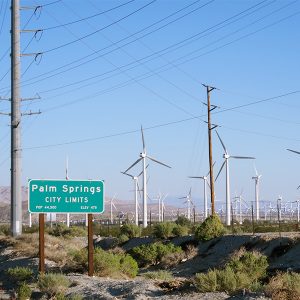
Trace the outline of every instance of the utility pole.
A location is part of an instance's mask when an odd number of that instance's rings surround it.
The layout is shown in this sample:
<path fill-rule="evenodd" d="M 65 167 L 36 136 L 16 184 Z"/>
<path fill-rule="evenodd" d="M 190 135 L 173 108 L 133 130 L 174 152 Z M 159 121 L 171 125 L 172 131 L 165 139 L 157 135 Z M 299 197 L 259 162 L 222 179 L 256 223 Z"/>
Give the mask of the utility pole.
<path fill-rule="evenodd" d="M 11 128 L 11 225 L 10 227 L 11 235 L 15 237 L 22 234 L 22 197 L 21 174 L 21 117 L 27 115 L 39 114 L 42 112 L 29 112 L 21 113 L 20 105 L 21 101 L 40 99 L 40 96 L 36 97 L 24 99 L 21 99 L 20 94 L 20 72 L 21 56 L 26 56 L 35 55 L 35 58 L 42 53 L 25 54 L 21 54 L 20 47 L 20 8 L 19 0 L 11 0 L 11 97 L 8 99 L 1 98 L 1 100 L 7 100 L 11 102 L 11 113 L 0 113 L 2 114 L 10 116 L 11 120 L 10 124 Z"/>
<path fill-rule="evenodd" d="M 206 87 L 207 93 L 207 102 L 208 122 L 207 120 L 208 128 L 208 133 L 209 151 L 209 155 L 210 179 L 210 183 L 211 203 L 211 215 L 215 215 L 215 199 L 214 186 L 213 167 L 212 148 L 212 141 L 211 132 L 215 127 L 216 129 L 217 125 L 212 126 L 211 121 L 211 111 L 218 107 L 210 104 L 210 92 L 217 88 L 211 87 L 203 84 L 204 87 Z"/>
<path fill-rule="evenodd" d="M 15 237 L 22 234 L 22 204 L 21 181 L 21 131 L 20 90 L 20 13 L 19 0 L 12 0 L 11 3 L 11 234 Z"/>

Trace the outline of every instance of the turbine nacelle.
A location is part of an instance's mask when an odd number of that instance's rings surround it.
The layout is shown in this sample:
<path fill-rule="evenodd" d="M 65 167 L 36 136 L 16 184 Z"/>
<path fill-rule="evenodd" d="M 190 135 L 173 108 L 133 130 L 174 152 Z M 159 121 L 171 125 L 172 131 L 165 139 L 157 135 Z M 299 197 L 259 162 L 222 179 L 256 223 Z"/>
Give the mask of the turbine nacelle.
<path fill-rule="evenodd" d="M 140 157 L 142 158 L 146 158 L 146 153 L 140 153 Z"/>
<path fill-rule="evenodd" d="M 228 159 L 230 158 L 230 155 L 226 154 L 223 154 L 223 158 Z"/>

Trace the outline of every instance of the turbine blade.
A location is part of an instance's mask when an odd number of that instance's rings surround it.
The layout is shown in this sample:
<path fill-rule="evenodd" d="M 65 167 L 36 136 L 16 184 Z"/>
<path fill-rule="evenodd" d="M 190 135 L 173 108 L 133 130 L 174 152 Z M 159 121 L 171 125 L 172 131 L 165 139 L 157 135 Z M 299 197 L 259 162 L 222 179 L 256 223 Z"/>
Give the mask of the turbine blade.
<path fill-rule="evenodd" d="M 112 205 L 115 209 L 116 211 L 117 209 L 114 203 L 112 203 Z"/>
<path fill-rule="evenodd" d="M 216 181 L 220 174 L 224 166 L 226 161 L 224 161 L 215 179 L 215 181 Z"/>
<path fill-rule="evenodd" d="M 202 176 L 190 176 L 187 178 L 193 178 L 204 179 L 204 177 Z"/>
<path fill-rule="evenodd" d="M 135 162 L 127 169 L 123 172 L 125 173 L 138 163 L 143 159 L 142 157 L 140 158 Z"/>
<path fill-rule="evenodd" d="M 142 175 L 143 173 L 143 171 L 142 171 L 136 176 L 138 177 Z M 146 169 L 148 168 L 149 164 L 147 164 Z"/>
<path fill-rule="evenodd" d="M 181 197 L 177 199 L 186 199 L 188 197 L 184 196 L 186 197 Z"/>
<path fill-rule="evenodd" d="M 211 171 L 209 171 L 206 176 L 207 178 L 209 176 L 210 172 Z M 214 166 L 216 162 L 214 162 L 213 164 L 213 168 Z"/>
<path fill-rule="evenodd" d="M 298 190 L 300 188 L 300 184 L 297 188 Z"/>
<path fill-rule="evenodd" d="M 166 167 L 171 168 L 171 167 L 166 164 L 163 163 L 147 155 L 147 159 L 148 158 L 153 161 Z"/>
<path fill-rule="evenodd" d="M 298 151 L 293 150 L 289 149 L 285 149 L 291 152 L 293 152 L 297 154 L 300 154 L 300 152 Z"/>
<path fill-rule="evenodd" d="M 228 153 L 224 144 L 217 131 L 216 132 L 216 133 L 220 141 L 225 152 L 225 154 L 229 155 L 228 154 Z"/>
<path fill-rule="evenodd" d="M 121 172 L 121 173 L 130 177 L 133 178 L 134 176 L 125 172 Z"/>
<path fill-rule="evenodd" d="M 142 125 L 141 127 L 141 133 L 142 137 L 143 149 L 144 154 L 146 149 L 145 144 L 144 135 Z"/>
<path fill-rule="evenodd" d="M 255 157 L 251 157 L 239 156 L 230 156 L 231 158 L 240 159 L 255 159 Z"/>
<path fill-rule="evenodd" d="M 258 176 L 258 173 L 255 165 L 254 163 L 254 167 L 256 176 Z"/>
<path fill-rule="evenodd" d="M 141 190 L 139 186 L 139 183 L 137 181 L 137 186 L 140 198 L 141 198 Z"/>

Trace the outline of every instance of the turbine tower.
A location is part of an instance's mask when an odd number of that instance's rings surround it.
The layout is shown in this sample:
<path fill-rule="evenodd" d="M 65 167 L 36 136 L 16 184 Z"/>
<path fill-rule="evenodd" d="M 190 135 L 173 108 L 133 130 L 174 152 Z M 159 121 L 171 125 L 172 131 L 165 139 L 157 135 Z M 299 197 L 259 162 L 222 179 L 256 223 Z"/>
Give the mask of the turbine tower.
<path fill-rule="evenodd" d="M 208 177 L 210 173 L 209 171 L 206 176 L 189 176 L 189 178 L 193 178 L 202 179 L 203 181 L 204 187 L 203 185 L 204 189 L 204 214 L 205 220 L 208 216 L 208 206 L 207 195 L 207 191 L 206 186 L 208 185 L 210 189 L 210 186 L 208 182 Z M 215 164 L 214 162 L 213 167 Z"/>
<path fill-rule="evenodd" d="M 114 195 L 114 197 L 110 199 L 110 223 L 113 224 L 113 207 L 116 211 L 117 209 L 114 203 L 113 202 L 115 199 L 116 195 Z"/>
<path fill-rule="evenodd" d="M 262 175 L 259 175 L 256 168 L 255 169 L 256 176 L 253 176 L 252 179 L 255 180 L 255 195 L 256 211 L 256 220 L 258 221 L 260 219 L 259 210 L 259 181 Z"/>
<path fill-rule="evenodd" d="M 138 214 L 138 192 L 140 192 L 140 190 L 138 180 L 139 176 L 142 175 L 143 171 L 139 174 L 140 175 L 135 176 L 125 172 L 121 172 L 121 173 L 130 177 L 133 179 L 134 183 L 135 199 L 134 197 L 135 205 L 135 224 L 138 225 L 139 225 Z M 148 166 L 147 164 L 146 169 Z"/>
<path fill-rule="evenodd" d="M 143 129 L 141 126 L 141 133 L 142 137 L 143 149 L 141 153 L 140 154 L 140 158 L 136 161 L 128 168 L 123 172 L 126 173 L 134 166 L 141 161 L 142 161 L 143 167 L 142 174 L 143 172 L 143 227 L 146 228 L 148 224 L 147 215 L 147 183 L 146 164 L 147 166 L 146 160 L 149 159 L 153 161 L 166 167 L 171 168 L 171 167 L 151 157 L 147 154 L 146 149 L 143 131 Z"/>
<path fill-rule="evenodd" d="M 193 204 L 191 197 L 191 187 L 189 191 L 189 192 L 186 196 L 178 198 L 181 199 L 187 199 L 185 200 L 187 201 L 183 202 L 187 204 L 187 216 L 188 220 L 191 220 L 191 204 Z"/>
<path fill-rule="evenodd" d="M 224 150 L 223 158 L 225 159 L 217 175 L 215 180 L 217 180 L 218 177 L 222 170 L 225 164 L 226 166 L 226 225 L 230 225 L 231 223 L 231 207 L 230 188 L 230 183 L 229 164 L 229 160 L 230 158 L 239 159 L 255 159 L 254 157 L 236 156 L 231 156 L 228 152 L 224 144 L 217 131 L 216 132 L 218 137 Z"/>

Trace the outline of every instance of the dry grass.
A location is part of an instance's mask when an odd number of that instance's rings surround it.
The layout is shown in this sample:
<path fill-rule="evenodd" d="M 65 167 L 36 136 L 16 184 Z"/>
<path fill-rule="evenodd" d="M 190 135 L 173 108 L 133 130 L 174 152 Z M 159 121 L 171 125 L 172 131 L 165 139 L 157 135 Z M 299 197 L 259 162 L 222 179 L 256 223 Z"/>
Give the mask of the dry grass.
<path fill-rule="evenodd" d="M 277 300 L 299 300 L 300 298 L 300 274 L 294 273 L 283 273 L 279 272 L 276 276 L 272 277 L 265 289 L 267 295 L 272 297 L 272 299 Z"/>
<path fill-rule="evenodd" d="M 45 258 L 51 261 L 55 262 L 60 266 L 64 266 L 67 262 L 69 258 L 69 253 L 73 251 L 82 249 L 84 247 L 83 243 L 79 243 L 77 238 L 75 242 L 74 239 L 67 239 L 55 237 L 45 234 Z M 12 244 L 15 254 L 20 255 L 18 256 L 36 257 L 38 256 L 39 242 L 39 237 L 37 233 L 31 234 L 24 234 L 19 237 L 15 239 L 9 238 L 11 244 Z"/>

